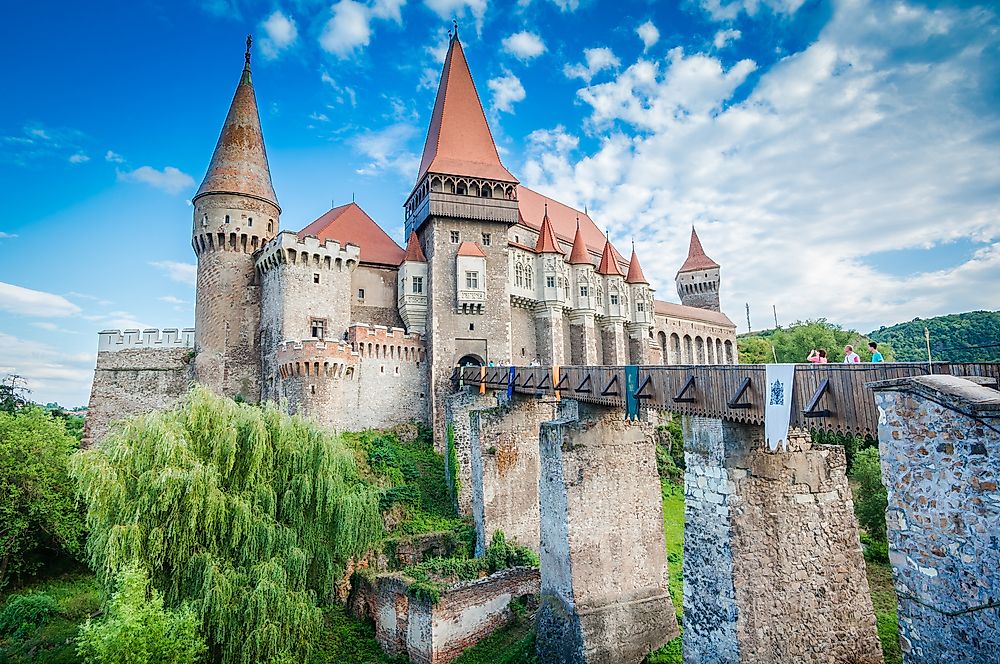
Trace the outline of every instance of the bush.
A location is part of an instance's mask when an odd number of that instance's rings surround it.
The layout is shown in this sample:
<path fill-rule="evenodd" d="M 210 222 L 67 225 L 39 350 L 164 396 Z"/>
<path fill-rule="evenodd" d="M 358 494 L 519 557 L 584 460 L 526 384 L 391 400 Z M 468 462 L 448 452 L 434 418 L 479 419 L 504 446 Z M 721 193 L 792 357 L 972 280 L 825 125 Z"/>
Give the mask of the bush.
<path fill-rule="evenodd" d="M 874 541 L 886 542 L 886 524 L 885 513 L 887 506 L 887 493 L 882 483 L 879 453 L 877 448 L 872 447 L 859 451 L 855 457 L 851 475 L 856 483 L 854 499 L 855 511 L 859 524 Z"/>
<path fill-rule="evenodd" d="M 87 664 L 137 664 L 145 662 L 155 662 L 159 664 L 190 664 L 202 660 L 208 651 L 205 642 L 197 632 L 198 621 L 194 611 L 184 605 L 177 611 L 164 610 L 162 597 L 149 587 L 148 577 L 137 566 L 128 566 L 118 577 L 119 585 L 109 605 L 106 618 L 99 622 L 88 621 L 81 627 L 78 639 L 78 653 Z"/>
<path fill-rule="evenodd" d="M 45 624 L 57 610 L 57 602 L 49 595 L 40 591 L 12 597 L 0 612 L 0 636 L 11 636 L 15 638 L 20 638 Z"/>
<path fill-rule="evenodd" d="M 888 543 L 885 541 L 881 541 L 874 538 L 866 532 L 861 534 L 861 542 L 864 548 L 863 553 L 865 560 L 869 562 L 884 564 L 888 564 L 889 560 L 888 553 Z"/>

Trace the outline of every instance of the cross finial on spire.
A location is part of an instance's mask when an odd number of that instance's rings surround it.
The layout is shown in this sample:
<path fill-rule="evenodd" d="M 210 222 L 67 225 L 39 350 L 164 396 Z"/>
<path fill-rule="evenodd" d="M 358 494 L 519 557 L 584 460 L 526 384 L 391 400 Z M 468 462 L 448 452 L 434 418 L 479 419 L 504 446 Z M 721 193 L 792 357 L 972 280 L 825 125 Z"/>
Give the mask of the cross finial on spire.
<path fill-rule="evenodd" d="M 248 68 L 250 64 L 251 54 L 252 36 L 248 33 L 246 40 L 245 63 Z"/>
<path fill-rule="evenodd" d="M 544 215 L 547 216 L 547 199 L 544 204 Z"/>
<path fill-rule="evenodd" d="M 458 32 L 457 19 L 453 19 L 453 24 L 452 39 L 457 40 L 458 40 Z"/>

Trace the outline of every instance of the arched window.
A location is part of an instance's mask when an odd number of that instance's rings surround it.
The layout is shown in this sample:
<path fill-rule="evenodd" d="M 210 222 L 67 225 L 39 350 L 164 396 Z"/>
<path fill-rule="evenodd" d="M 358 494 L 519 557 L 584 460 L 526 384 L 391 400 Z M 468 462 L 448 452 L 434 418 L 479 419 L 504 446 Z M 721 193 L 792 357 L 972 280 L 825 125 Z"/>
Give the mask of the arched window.
<path fill-rule="evenodd" d="M 670 334 L 670 364 L 679 364 L 683 362 L 681 348 L 681 344 L 680 337 L 675 333 Z"/>
<path fill-rule="evenodd" d="M 725 348 L 726 364 L 734 364 L 733 347 L 733 343 L 728 339 L 725 343 Z"/>
<path fill-rule="evenodd" d="M 683 362 L 686 364 L 693 364 L 694 362 L 693 342 L 689 335 L 684 335 L 683 340 Z"/>
<path fill-rule="evenodd" d="M 700 336 L 696 336 L 695 341 L 695 347 L 697 355 L 697 364 L 705 364 L 706 362 L 704 339 Z"/>
<path fill-rule="evenodd" d="M 667 337 L 664 331 L 660 331 L 657 335 L 658 343 L 661 353 L 661 363 L 665 365 L 669 363 L 668 351 L 667 346 Z"/>
<path fill-rule="evenodd" d="M 524 268 L 521 263 L 517 263 L 515 267 L 515 285 L 518 287 L 524 287 Z"/>

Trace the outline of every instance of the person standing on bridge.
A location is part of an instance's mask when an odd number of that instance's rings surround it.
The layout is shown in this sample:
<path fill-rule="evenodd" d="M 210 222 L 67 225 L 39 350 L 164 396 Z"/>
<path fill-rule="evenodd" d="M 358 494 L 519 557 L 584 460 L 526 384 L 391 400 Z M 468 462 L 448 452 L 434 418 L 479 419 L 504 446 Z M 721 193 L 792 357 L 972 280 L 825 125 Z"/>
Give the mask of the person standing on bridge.
<path fill-rule="evenodd" d="M 812 349 L 808 357 L 807 356 L 807 361 L 813 363 L 828 363 L 827 353 L 825 349 Z"/>
<path fill-rule="evenodd" d="M 844 359 L 844 363 L 860 363 L 860 356 L 854 352 L 853 346 L 847 344 L 844 348 L 845 357 Z"/>
<path fill-rule="evenodd" d="M 870 341 L 868 345 L 871 355 L 871 363 L 879 363 L 884 362 L 883 356 L 877 349 L 877 343 L 874 341 Z"/>

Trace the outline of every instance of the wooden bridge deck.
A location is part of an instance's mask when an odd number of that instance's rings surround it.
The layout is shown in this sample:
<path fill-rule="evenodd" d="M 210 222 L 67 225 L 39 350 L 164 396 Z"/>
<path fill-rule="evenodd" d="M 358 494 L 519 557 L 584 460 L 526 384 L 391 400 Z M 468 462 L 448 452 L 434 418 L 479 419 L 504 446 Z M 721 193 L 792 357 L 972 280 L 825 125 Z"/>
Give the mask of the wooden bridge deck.
<path fill-rule="evenodd" d="M 878 416 L 873 394 L 867 383 L 934 373 L 991 379 L 995 387 L 1000 380 L 1000 363 L 923 363 L 882 363 L 878 364 L 856 364 L 796 365 L 792 406 L 792 426 L 877 436 Z M 764 424 L 765 365 L 669 365 L 671 366 L 638 366 L 638 388 L 634 391 L 642 406 L 745 423 Z M 622 366 L 568 366 L 557 368 L 558 375 L 553 382 L 553 367 L 513 367 L 513 391 L 520 394 L 556 396 L 557 387 L 561 397 L 610 406 L 626 407 L 626 369 Z M 456 371 L 453 377 L 467 385 L 479 385 L 492 390 L 507 390 L 511 377 L 511 367 L 465 367 Z"/>

